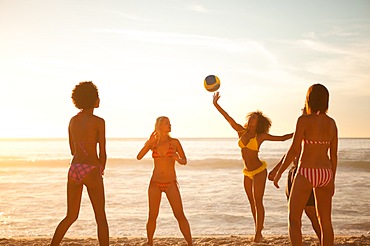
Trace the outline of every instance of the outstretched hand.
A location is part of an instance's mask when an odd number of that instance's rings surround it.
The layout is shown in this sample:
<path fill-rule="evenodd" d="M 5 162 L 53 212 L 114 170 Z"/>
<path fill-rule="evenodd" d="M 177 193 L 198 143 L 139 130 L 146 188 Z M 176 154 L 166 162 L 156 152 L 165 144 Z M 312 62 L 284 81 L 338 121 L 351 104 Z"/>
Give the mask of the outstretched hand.
<path fill-rule="evenodd" d="M 179 162 L 180 158 L 178 154 L 179 153 L 174 153 L 172 156 L 172 157 L 175 161 Z M 180 162 L 180 164 L 181 164 L 181 163 Z"/>
<path fill-rule="evenodd" d="M 281 177 L 281 174 L 276 174 L 274 180 L 273 181 L 274 185 L 276 188 L 280 188 L 278 183 Z"/>
<path fill-rule="evenodd" d="M 268 176 L 268 180 L 273 181 L 274 181 L 274 179 L 276 175 L 277 171 L 275 170 L 273 170 L 269 172 Z"/>
<path fill-rule="evenodd" d="M 219 92 L 215 92 L 213 95 L 213 104 L 216 105 L 220 97 Z"/>

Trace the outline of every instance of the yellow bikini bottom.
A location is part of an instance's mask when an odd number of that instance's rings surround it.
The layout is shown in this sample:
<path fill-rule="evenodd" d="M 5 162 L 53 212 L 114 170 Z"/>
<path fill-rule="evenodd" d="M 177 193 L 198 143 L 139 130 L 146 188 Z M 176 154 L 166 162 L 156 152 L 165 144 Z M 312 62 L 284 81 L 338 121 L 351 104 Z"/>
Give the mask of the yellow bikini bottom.
<path fill-rule="evenodd" d="M 253 175 L 254 176 L 259 173 L 260 173 L 265 170 L 267 166 L 267 162 L 265 161 L 261 161 L 262 163 L 262 165 L 258 168 L 254 170 L 250 171 L 249 171 L 245 168 L 244 167 L 243 172 L 244 176 L 249 177 L 251 179 L 253 179 Z"/>

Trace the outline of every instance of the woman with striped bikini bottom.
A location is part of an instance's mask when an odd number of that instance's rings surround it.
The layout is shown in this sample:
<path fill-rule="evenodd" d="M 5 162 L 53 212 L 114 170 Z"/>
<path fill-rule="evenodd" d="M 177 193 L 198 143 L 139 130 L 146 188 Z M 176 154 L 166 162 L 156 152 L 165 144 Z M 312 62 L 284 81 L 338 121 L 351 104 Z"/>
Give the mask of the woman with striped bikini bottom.
<path fill-rule="evenodd" d="M 274 185 L 279 188 L 278 183 L 282 174 L 300 151 L 302 142 L 303 142 L 302 151 L 298 166 L 297 173 L 294 178 L 290 195 L 289 204 L 289 234 L 292 245 L 302 245 L 301 221 L 302 213 L 313 188 L 316 204 L 316 210 L 319 220 L 321 235 L 320 245 L 324 246 L 329 245 L 333 245 L 334 235 L 331 216 L 332 208 L 332 197 L 334 194 L 334 187 L 337 164 L 338 132 L 336 124 L 334 120 L 326 114 L 328 109 L 329 93 L 326 87 L 320 84 L 314 84 L 308 90 L 305 104 L 307 115 L 303 115 L 298 118 L 294 135 L 293 141 L 282 164 L 276 174 L 274 180 Z"/>

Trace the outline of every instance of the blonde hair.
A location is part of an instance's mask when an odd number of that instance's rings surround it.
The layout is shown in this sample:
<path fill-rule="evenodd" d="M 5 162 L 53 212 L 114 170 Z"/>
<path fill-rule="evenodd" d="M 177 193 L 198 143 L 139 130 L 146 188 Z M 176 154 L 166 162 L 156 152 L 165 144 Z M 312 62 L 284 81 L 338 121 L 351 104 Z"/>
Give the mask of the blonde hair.
<path fill-rule="evenodd" d="M 158 139 L 157 144 L 159 141 L 163 136 L 161 136 L 160 127 L 161 124 L 164 119 L 168 119 L 169 121 L 169 118 L 165 116 L 161 116 L 157 118 L 155 124 L 155 129 L 154 129 L 158 136 Z M 167 133 L 167 136 L 170 137 L 170 135 L 171 134 Z"/>

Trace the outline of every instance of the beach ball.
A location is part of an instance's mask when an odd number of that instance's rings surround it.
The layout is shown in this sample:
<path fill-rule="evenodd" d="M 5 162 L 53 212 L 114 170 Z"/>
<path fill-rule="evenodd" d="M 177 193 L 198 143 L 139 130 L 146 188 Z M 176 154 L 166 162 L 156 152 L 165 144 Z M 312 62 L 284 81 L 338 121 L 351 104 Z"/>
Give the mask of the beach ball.
<path fill-rule="evenodd" d="M 213 75 L 210 75 L 206 77 L 204 81 L 204 86 L 206 90 L 210 92 L 213 92 L 217 91 L 220 87 L 220 80 L 217 76 Z"/>

